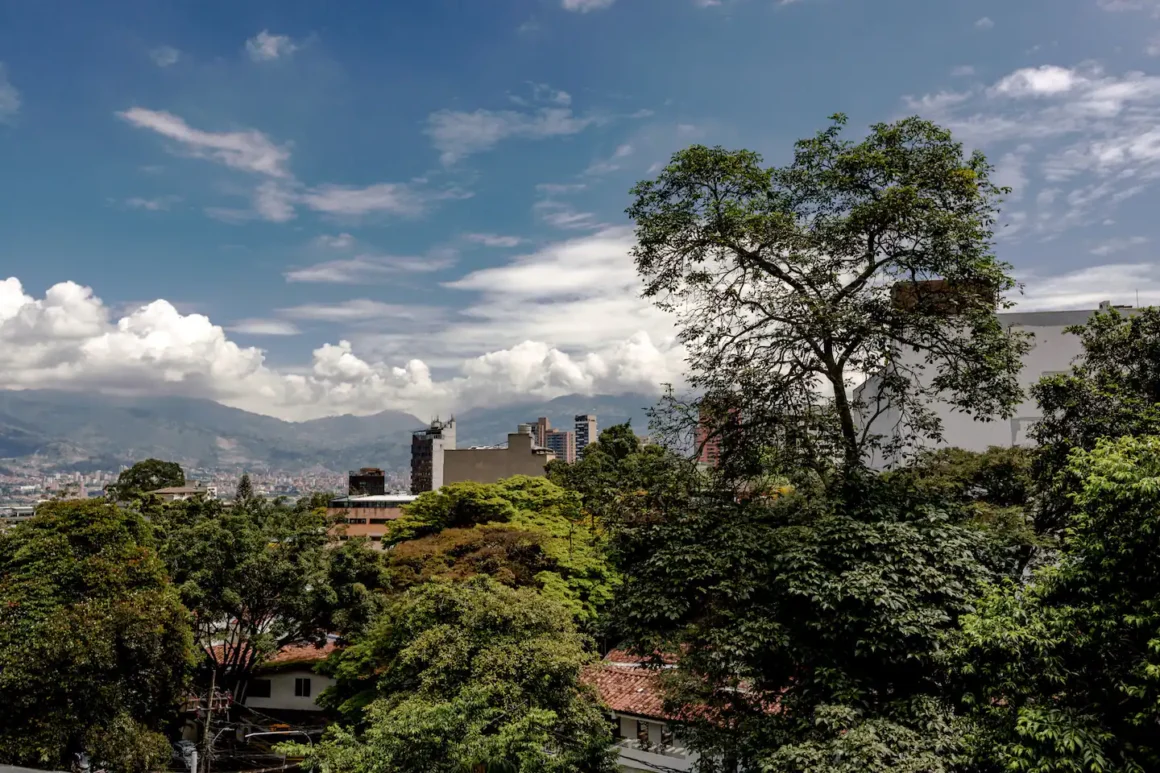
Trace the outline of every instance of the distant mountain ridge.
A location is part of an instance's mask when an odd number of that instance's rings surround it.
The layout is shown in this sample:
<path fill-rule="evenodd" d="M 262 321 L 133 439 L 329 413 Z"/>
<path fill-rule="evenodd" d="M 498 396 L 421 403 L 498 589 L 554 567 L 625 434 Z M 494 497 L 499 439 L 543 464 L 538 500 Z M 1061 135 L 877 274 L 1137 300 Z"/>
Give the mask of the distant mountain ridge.
<path fill-rule="evenodd" d="M 409 466 L 410 432 L 429 423 L 403 411 L 386 410 L 370 416 L 336 416 L 295 423 L 228 407 L 209 400 L 173 397 L 134 398 L 48 390 L 0 391 L 0 469 L 17 462 L 34 463 L 40 470 L 116 470 L 120 465 L 151 457 L 177 461 L 186 467 L 300 470 L 321 466 L 335 471 L 373 465 L 399 471 Z M 629 420 L 639 434 L 647 433 L 647 408 L 656 402 L 654 397 L 638 394 L 613 396 L 565 396 L 549 401 L 529 402 L 495 408 L 475 408 L 456 415 L 459 446 L 500 443 L 520 424 L 546 415 L 556 427 L 572 429 L 574 414 L 597 413 L 600 429 Z"/>

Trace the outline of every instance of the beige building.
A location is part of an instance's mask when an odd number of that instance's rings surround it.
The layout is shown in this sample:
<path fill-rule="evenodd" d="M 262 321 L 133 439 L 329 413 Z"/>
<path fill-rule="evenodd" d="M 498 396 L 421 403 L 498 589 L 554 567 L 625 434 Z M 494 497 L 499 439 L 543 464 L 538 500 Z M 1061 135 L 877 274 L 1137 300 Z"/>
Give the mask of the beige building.
<path fill-rule="evenodd" d="M 443 450 L 444 484 L 466 481 L 491 483 L 517 475 L 544 477 L 546 464 L 555 458 L 553 452 L 536 444 L 531 431 L 509 433 L 506 446 Z"/>
<path fill-rule="evenodd" d="M 164 501 L 181 501 L 196 498 L 216 499 L 217 495 L 217 486 L 205 486 L 199 480 L 183 486 L 164 488 L 147 492 L 159 497 Z"/>

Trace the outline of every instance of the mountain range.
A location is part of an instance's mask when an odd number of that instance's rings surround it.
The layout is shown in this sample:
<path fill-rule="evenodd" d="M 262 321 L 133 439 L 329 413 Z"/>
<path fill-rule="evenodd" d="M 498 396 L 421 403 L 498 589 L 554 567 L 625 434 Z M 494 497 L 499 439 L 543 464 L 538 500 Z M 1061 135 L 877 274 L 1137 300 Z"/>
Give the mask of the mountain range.
<path fill-rule="evenodd" d="M 44 471 L 112 470 L 150 456 L 178 462 L 187 468 L 304 470 L 319 467 L 337 471 L 372 465 L 398 471 L 409 465 L 410 431 L 424 427 L 427 422 L 405 412 L 390 410 L 367 416 L 334 416 L 302 422 L 290 422 L 221 405 L 210 400 L 174 397 L 128 397 L 46 390 L 0 391 L 0 469 L 32 465 Z M 600 428 L 630 420 L 642 435 L 648 426 L 647 410 L 656 400 L 644 394 L 609 396 L 568 395 L 550 401 L 471 409 L 456 416 L 459 447 L 500 443 L 520 424 L 548 416 L 554 426 L 571 429 L 574 414 L 596 413 Z"/>

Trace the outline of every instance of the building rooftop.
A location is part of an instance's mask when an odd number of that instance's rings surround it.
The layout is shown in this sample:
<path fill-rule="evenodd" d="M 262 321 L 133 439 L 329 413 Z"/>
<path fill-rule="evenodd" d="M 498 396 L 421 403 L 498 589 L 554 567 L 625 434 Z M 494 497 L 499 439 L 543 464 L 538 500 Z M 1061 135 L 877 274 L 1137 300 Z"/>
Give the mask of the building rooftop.
<path fill-rule="evenodd" d="M 374 495 L 355 495 L 338 497 L 331 500 L 332 502 L 356 502 L 371 503 L 371 502 L 388 504 L 389 503 L 409 503 L 419 499 L 417 495 L 397 493 L 392 494 Z"/>

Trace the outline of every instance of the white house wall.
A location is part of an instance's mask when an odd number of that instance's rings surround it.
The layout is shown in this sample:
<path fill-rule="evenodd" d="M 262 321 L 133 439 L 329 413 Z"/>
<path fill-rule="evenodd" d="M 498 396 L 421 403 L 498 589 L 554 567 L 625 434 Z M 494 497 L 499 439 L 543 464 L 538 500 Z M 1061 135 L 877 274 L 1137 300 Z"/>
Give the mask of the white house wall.
<path fill-rule="evenodd" d="M 271 683 L 270 698 L 247 697 L 244 702 L 246 706 L 257 709 L 297 710 L 302 711 L 320 711 L 315 699 L 323 690 L 336 683 L 332 678 L 318 674 L 306 669 L 295 669 L 267 673 L 256 677 L 260 679 L 269 679 Z M 300 697 L 295 695 L 295 680 L 299 678 L 309 678 L 311 682 L 311 697 Z"/>

